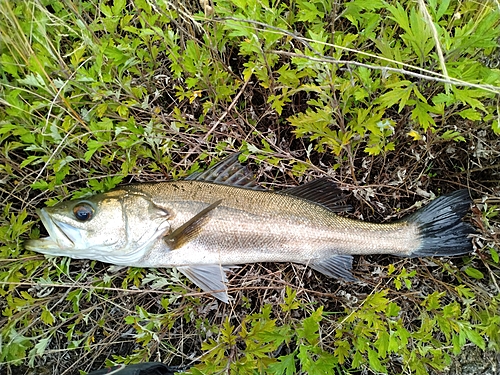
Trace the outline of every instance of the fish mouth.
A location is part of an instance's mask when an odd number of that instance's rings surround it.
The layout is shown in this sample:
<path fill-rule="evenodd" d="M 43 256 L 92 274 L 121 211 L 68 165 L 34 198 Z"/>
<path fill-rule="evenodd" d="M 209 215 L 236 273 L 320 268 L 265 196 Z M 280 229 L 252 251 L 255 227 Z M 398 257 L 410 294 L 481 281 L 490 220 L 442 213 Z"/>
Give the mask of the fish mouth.
<path fill-rule="evenodd" d="M 49 235 L 48 237 L 44 237 L 36 240 L 30 240 L 25 243 L 25 249 L 43 253 L 48 255 L 61 256 L 67 256 L 67 250 L 74 249 L 75 245 L 75 238 L 78 237 L 79 229 L 72 227 L 72 226 L 57 220 L 53 219 L 45 209 L 37 210 L 37 213 L 40 218 Z"/>

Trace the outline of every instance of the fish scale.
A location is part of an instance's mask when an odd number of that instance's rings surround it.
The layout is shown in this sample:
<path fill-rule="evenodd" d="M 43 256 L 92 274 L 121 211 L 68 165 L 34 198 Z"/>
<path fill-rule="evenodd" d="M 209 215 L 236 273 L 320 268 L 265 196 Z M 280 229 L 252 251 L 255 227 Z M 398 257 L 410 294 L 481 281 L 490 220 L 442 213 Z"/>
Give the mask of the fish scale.
<path fill-rule="evenodd" d="M 49 255 L 66 256 L 79 259 L 93 259 L 123 266 L 154 267 L 176 267 L 203 290 L 225 302 L 229 301 L 226 271 L 235 265 L 259 262 L 291 262 L 304 264 L 328 276 L 353 281 L 357 280 L 351 275 L 352 255 L 366 254 L 388 254 L 405 257 L 462 255 L 473 250 L 469 236 L 475 230 L 461 220 L 470 207 L 471 201 L 466 191 L 462 190 L 438 198 L 419 211 L 394 223 L 380 224 L 349 219 L 336 214 L 347 208 L 342 202 L 342 191 L 329 179 L 321 179 L 296 187 L 277 192 L 268 191 L 259 186 L 246 168 L 240 165 L 236 153 L 202 173 L 197 173 L 183 181 L 162 182 L 125 185 L 107 192 L 84 199 L 65 201 L 38 211 L 50 236 L 41 239 L 26 241 L 25 248 Z"/>

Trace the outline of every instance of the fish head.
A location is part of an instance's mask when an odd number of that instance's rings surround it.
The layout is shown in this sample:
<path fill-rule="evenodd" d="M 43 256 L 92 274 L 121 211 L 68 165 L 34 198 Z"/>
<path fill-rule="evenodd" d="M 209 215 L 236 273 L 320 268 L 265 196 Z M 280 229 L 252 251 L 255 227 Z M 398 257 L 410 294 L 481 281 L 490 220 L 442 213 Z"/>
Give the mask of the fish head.
<path fill-rule="evenodd" d="M 47 207 L 37 211 L 43 224 L 50 236 L 25 242 L 26 249 L 54 256 L 65 256 L 77 259 L 88 259 L 97 260 L 117 265 L 123 265 L 132 266 L 138 263 L 159 238 L 163 238 L 170 230 L 170 212 L 157 206 L 143 194 L 131 192 L 119 189 L 85 199 L 70 200 L 61 202 L 51 207 Z"/>

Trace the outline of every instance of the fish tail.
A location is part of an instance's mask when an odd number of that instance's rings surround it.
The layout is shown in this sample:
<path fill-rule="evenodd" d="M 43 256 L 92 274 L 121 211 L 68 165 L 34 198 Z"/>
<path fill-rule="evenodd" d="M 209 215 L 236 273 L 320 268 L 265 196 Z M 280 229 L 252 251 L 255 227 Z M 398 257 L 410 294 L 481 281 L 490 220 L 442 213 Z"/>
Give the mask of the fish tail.
<path fill-rule="evenodd" d="M 446 256 L 452 256 L 466 254 L 472 252 L 472 242 L 469 235 L 475 232 L 474 228 L 470 224 L 463 222 L 463 218 L 469 210 L 472 202 L 467 190 L 459 190 L 454 192 L 440 197 L 404 220 L 411 224 L 417 224 L 421 241 L 420 246 L 410 253 L 407 257 Z"/>

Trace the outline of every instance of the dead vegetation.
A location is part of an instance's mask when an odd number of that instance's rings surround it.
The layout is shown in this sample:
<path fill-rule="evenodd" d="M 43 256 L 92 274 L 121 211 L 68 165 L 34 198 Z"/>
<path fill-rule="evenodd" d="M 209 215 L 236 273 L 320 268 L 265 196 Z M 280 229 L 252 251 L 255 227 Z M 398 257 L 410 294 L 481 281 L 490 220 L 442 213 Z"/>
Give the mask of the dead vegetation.
<path fill-rule="evenodd" d="M 397 324 L 418 337 L 426 311 L 423 300 L 434 292 L 444 293 L 435 310 L 457 303 L 461 310 L 450 318 L 470 323 L 486 343 L 484 349 L 498 350 L 499 336 L 490 334 L 484 318 L 498 302 L 500 270 L 490 249 L 500 252 L 500 137 L 493 131 L 492 122 L 498 122 L 498 81 L 484 83 L 486 89 L 493 85 L 496 94 L 479 99 L 487 112 L 479 122 L 458 116 L 458 112 L 472 107 L 466 102 L 446 106 L 441 114 L 433 114 L 436 125 L 422 128 L 412 116 L 413 105 L 388 105 L 383 116 L 391 121 L 393 132 L 379 144 L 393 143 L 395 149 L 369 153 L 370 132 L 352 132 L 352 138 L 337 152 L 315 140 L 313 132 L 299 137 L 289 118 L 310 108 L 313 100 L 332 108 L 330 129 L 348 134 L 355 112 L 347 109 L 346 81 L 353 80 L 353 86 L 366 86 L 356 65 L 329 61 L 335 47 L 320 56 L 310 52 L 308 61 L 325 65 L 317 70 L 331 76 L 329 88 L 309 75 L 300 79 L 295 93 L 290 94 L 280 68 L 287 65 L 294 75 L 291 45 L 307 61 L 308 28 L 319 25 L 298 20 L 294 34 L 253 22 L 258 45 L 262 44 L 262 61 L 242 52 L 248 27 L 241 26 L 239 42 L 224 44 L 219 34 L 234 19 L 224 14 L 231 2 L 216 3 L 214 18 L 202 16 L 199 3 L 148 5 L 159 12 L 160 21 L 131 1 L 115 14 L 88 2 L 49 6 L 30 1 L 44 16 L 61 23 L 61 7 L 67 6 L 68 19 L 79 17 L 73 7 L 86 7 L 81 17 L 90 29 L 96 47 L 112 67 L 86 87 L 68 53 L 78 51 L 76 30 L 65 40 L 57 40 L 61 67 L 47 65 L 46 84 L 56 84 L 61 77 L 75 87 L 63 96 L 55 87 L 44 91 L 34 85 L 21 85 L 20 106 L 13 105 L 13 83 L 29 76 L 29 64 L 17 73 L 4 68 L 0 85 L 0 165 L 3 251 L 0 258 L 1 310 L 0 369 L 7 374 L 69 374 L 100 368 L 106 361 L 131 362 L 154 360 L 186 367 L 203 362 L 208 351 L 202 344 L 221 340 L 224 323 L 230 322 L 238 335 L 251 316 L 262 313 L 263 306 L 270 304 L 276 326 L 298 327 L 322 305 L 324 313 L 317 345 L 327 353 L 336 353 L 340 339 L 355 344 L 357 339 L 338 329 L 351 316 L 360 313 L 368 297 L 381 293 L 400 308 Z M 59 199 L 105 190 L 119 183 L 155 181 L 183 177 L 229 153 L 242 149 L 249 157 L 248 162 L 261 185 L 278 190 L 328 175 L 347 193 L 347 201 L 354 209 L 345 215 L 378 223 L 399 219 L 437 195 L 464 188 L 469 190 L 475 201 L 469 219 L 478 230 L 473 239 L 475 253 L 464 258 L 403 260 L 385 256 L 357 257 L 353 272 L 361 281 L 352 285 L 333 280 L 295 264 L 250 264 L 237 269 L 230 278 L 232 303 L 227 306 L 200 292 L 175 270 L 110 269 L 109 265 L 86 260 L 50 259 L 22 250 L 22 241 L 43 231 L 38 222 L 34 209 Z M 122 50 L 134 33 L 119 22 L 130 14 L 135 28 L 152 29 L 165 19 L 164 28 L 176 33 L 175 44 L 165 46 L 159 35 L 149 41 L 147 53 L 159 49 L 155 58 L 129 66 L 98 40 L 110 37 Z M 414 77 L 426 72 L 393 64 L 399 80 L 407 79 L 422 89 L 422 95 L 429 98 L 446 89 L 434 76 Z M 356 31 L 344 13 L 353 9 L 336 3 L 321 20 L 344 36 Z M 370 79 L 381 80 L 386 73 L 380 60 L 369 61 L 362 48 L 373 45 L 369 38 L 341 57 L 342 61 L 363 62 L 376 66 Z M 229 366 L 244 357 L 248 343 L 239 336 L 230 350 L 222 350 L 229 374 L 236 371 Z M 413 373 L 414 369 L 398 356 L 380 358 L 389 373 Z M 275 359 L 295 352 L 301 342 L 292 340 L 265 354 Z M 357 103 L 364 110 L 387 90 L 379 87 Z M 446 372 L 436 354 L 425 355 L 428 371 Z M 377 364 L 365 359 L 352 373 L 377 372 Z M 21 61 L 12 37 L 0 51 Z M 292 289 L 298 306 L 285 311 L 279 307 Z M 433 331 L 433 349 L 452 353 L 435 342 L 451 340 Z M 354 365 L 350 356 L 331 373 L 343 373 Z M 477 54 L 490 61 L 499 51 L 489 47 Z M 212 64 L 219 68 L 194 75 L 189 72 Z M 266 43 L 271 31 L 281 33 L 279 42 Z M 18 11 L 8 18 L 28 22 Z M 255 64 L 253 76 L 245 73 L 249 63 Z M 439 70 L 436 60 L 425 68 Z M 85 52 L 77 62 L 79 68 L 87 56 Z M 298 6 L 292 2 L 280 2 L 276 5 Z M 189 49 L 199 54 L 189 60 Z M 9 26 L 2 22 L 3 37 Z M 315 91 L 303 88 L 317 84 Z M 190 67 L 198 59 L 202 65 Z M 277 107 L 276 98 L 284 99 Z M 445 57 L 454 58 L 452 50 Z"/>

